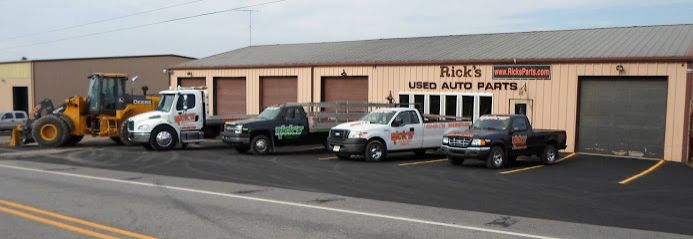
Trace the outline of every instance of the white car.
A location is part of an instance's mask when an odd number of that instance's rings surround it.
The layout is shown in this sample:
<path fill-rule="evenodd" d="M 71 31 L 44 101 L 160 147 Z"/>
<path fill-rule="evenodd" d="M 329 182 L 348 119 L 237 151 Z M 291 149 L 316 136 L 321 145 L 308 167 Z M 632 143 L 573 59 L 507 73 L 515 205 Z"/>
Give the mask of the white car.
<path fill-rule="evenodd" d="M 436 116 L 431 119 L 422 117 L 416 109 L 408 108 L 383 108 L 372 112 L 365 116 L 359 121 L 344 123 L 332 128 L 328 137 L 328 144 L 340 159 L 348 158 L 352 155 L 363 155 L 367 161 L 379 161 L 386 157 L 388 152 L 401 151 L 413 151 L 418 155 L 422 155 L 429 149 L 437 149 L 441 147 L 443 136 L 451 130 L 468 128 L 471 122 L 454 120 L 450 121 L 439 121 L 440 116 Z"/>
<path fill-rule="evenodd" d="M 0 112 L 0 130 L 9 130 L 14 128 L 18 125 L 23 124 L 21 125 L 25 125 L 27 120 L 27 115 L 25 112 L 21 111 L 12 111 L 10 112 Z"/>

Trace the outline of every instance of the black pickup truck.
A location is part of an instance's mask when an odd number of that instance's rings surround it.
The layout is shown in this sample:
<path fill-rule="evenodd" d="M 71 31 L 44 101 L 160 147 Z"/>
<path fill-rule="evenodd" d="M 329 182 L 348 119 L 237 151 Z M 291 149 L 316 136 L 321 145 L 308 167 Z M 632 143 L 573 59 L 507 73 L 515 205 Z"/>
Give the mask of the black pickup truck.
<path fill-rule="evenodd" d="M 451 132 L 445 135 L 443 139 L 442 151 L 446 154 L 450 163 L 454 165 L 459 165 L 466 159 L 477 159 L 485 161 L 488 168 L 500 168 L 516 160 L 518 156 L 527 155 L 525 156 L 535 155 L 539 156 L 544 164 L 554 164 L 558 157 L 558 149 L 566 149 L 566 132 L 561 130 L 551 130 L 533 129 L 525 115 L 485 115 L 476 120 L 469 129 Z"/>

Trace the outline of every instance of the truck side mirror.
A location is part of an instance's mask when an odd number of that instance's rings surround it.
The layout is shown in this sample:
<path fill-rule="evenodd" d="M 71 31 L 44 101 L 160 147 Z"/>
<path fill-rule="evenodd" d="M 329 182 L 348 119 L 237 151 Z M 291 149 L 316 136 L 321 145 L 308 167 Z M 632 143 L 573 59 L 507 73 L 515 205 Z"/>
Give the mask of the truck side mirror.
<path fill-rule="evenodd" d="M 189 95 L 185 94 L 183 96 L 183 110 L 186 111 L 188 110 L 188 96 Z"/>

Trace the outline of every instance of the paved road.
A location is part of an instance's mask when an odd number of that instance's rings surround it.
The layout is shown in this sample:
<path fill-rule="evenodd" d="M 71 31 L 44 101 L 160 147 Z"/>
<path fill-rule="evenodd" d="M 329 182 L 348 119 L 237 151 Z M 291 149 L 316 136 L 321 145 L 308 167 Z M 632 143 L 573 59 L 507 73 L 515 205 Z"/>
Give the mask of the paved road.
<path fill-rule="evenodd" d="M 88 141 L 80 147 L 63 149 L 39 149 L 28 147 L 17 151 L 0 147 L 0 199 L 23 204 L 147 235 L 168 238 L 447 238 L 479 237 L 488 238 L 529 237 L 590 238 L 601 237 L 620 238 L 687 237 L 679 234 L 693 235 L 693 209 L 691 205 L 693 179 L 690 168 L 670 162 L 648 175 L 626 185 L 616 183 L 651 166 L 654 162 L 596 157 L 579 155 L 555 165 L 509 174 L 483 168 L 481 162 L 467 162 L 460 168 L 439 161 L 402 166 L 407 163 L 434 160 L 440 157 L 416 158 L 408 154 L 401 154 L 386 162 L 368 163 L 357 160 L 339 161 L 318 150 L 302 150 L 267 156 L 241 155 L 218 144 L 169 152 L 150 152 L 137 148 L 111 146 L 108 141 Z M 0 212 L 0 231 L 10 231 L 9 238 L 71 238 L 81 235 Z M 530 159 L 515 166 L 519 168 L 533 165 Z"/>

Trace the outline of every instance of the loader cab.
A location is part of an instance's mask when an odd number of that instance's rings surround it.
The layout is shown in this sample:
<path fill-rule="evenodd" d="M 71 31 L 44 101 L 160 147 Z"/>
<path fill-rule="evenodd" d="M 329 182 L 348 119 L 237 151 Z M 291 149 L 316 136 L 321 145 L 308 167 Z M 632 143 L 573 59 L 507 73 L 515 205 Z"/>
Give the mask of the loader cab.
<path fill-rule="evenodd" d="M 103 115 L 116 116 L 117 102 L 120 99 L 124 99 L 125 93 L 125 84 L 128 79 L 127 75 L 119 74 L 94 74 L 89 77 L 90 84 L 89 85 L 87 101 L 88 103 L 88 111 L 91 116 Z"/>

